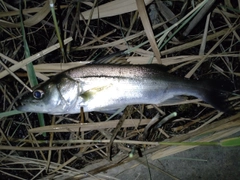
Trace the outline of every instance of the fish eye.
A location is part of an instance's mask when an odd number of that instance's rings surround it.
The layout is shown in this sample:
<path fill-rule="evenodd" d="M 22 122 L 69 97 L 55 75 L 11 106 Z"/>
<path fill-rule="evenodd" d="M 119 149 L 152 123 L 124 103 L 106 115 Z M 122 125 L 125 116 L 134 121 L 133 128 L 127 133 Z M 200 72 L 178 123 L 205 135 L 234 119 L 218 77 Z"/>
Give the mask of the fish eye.
<path fill-rule="evenodd" d="M 45 93 L 41 90 L 35 90 L 33 93 L 33 97 L 36 99 L 42 99 L 44 94 Z"/>

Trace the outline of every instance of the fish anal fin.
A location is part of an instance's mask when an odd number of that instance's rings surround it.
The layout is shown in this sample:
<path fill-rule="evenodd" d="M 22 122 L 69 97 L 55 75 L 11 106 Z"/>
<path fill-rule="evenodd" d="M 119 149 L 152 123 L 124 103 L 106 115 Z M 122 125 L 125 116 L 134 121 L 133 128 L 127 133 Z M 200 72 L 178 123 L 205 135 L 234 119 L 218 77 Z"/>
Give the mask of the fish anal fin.
<path fill-rule="evenodd" d="M 160 105 L 166 105 L 164 106 L 169 105 L 178 105 L 179 103 L 183 103 L 182 102 L 187 100 L 188 98 L 185 96 L 175 96 L 173 97 L 168 99 L 159 104 Z"/>

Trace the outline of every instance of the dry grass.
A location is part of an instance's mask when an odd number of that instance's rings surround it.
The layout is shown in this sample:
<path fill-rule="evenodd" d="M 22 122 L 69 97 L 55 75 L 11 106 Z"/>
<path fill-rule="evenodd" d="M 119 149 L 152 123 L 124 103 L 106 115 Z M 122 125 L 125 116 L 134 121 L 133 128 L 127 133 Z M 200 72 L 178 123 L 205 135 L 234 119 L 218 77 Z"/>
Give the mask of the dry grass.
<path fill-rule="evenodd" d="M 52 116 L 45 115 L 45 122 L 47 126 L 39 127 L 37 115 L 30 113 L 16 114 L 15 108 L 19 103 L 18 98 L 21 93 L 27 89 L 31 90 L 27 79 L 26 64 L 33 62 L 36 75 L 40 81 L 45 81 L 51 76 L 69 68 L 84 65 L 100 57 L 122 50 L 131 53 L 114 61 L 133 64 L 160 63 L 169 67 L 169 72 L 174 73 L 178 76 L 195 79 L 218 79 L 233 82 L 237 90 L 239 89 L 239 78 L 240 74 L 239 61 L 240 56 L 239 51 L 239 4 L 232 5 L 229 0 L 223 2 L 227 4 L 220 4 L 205 0 L 197 4 L 193 7 L 182 2 L 173 1 L 169 4 L 148 0 L 142 1 L 128 0 L 100 1 L 93 1 L 69 1 L 58 4 L 53 1 L 29 1 L 23 9 L 24 25 L 31 56 L 24 59 L 24 52 L 22 34 L 20 29 L 21 23 L 19 19 L 19 4 L 8 1 L 1 1 L 0 22 L 0 46 L 1 50 L 0 57 L 0 86 L 1 96 L 0 101 L 1 119 L 0 172 L 4 178 L 26 179 L 43 179 L 50 178 L 57 179 L 93 177 L 98 173 L 138 158 L 138 153 L 130 154 L 136 149 L 140 149 L 144 156 L 149 156 L 153 159 L 159 159 L 194 147 L 198 145 L 207 145 L 207 142 L 217 142 L 221 139 L 240 131 L 239 97 L 236 90 L 229 100 L 234 106 L 235 112 L 226 114 L 217 111 L 208 105 L 196 99 L 185 99 L 176 104 L 169 104 L 159 107 L 151 105 L 145 106 L 141 105 L 130 107 L 121 117 L 117 116 L 109 122 L 110 115 L 98 113 L 88 113 L 76 115 Z M 162 118 L 177 111 L 177 116 L 166 120 L 162 126 L 154 131 L 150 131 L 147 140 L 141 138 L 146 131 L 145 127 L 150 128 L 151 119 L 159 112 Z M 175 143 L 186 142 L 173 147 L 165 142 Z M 154 168 L 143 162 L 138 161 L 150 168 Z M 47 137 L 41 136 L 43 132 L 47 132 Z M 19 176 L 15 176 L 13 172 L 18 172 Z M 111 162 L 104 160 L 113 158 Z M 209 13 L 210 5 L 213 10 Z M 100 162 L 97 166 L 93 166 Z"/>

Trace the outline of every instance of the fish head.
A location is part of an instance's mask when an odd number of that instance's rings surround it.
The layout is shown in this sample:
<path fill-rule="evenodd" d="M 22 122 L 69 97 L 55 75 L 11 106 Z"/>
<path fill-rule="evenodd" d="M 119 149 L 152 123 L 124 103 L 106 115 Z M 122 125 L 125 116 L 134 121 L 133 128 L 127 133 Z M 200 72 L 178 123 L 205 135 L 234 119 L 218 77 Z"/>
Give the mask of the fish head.
<path fill-rule="evenodd" d="M 52 114 L 65 114 L 69 112 L 76 101 L 79 93 L 79 86 L 78 82 L 63 76 L 54 76 L 53 78 L 34 87 L 32 92 L 29 92 L 23 95 L 21 99 L 21 105 L 16 108 L 20 111 L 27 112 L 43 113 Z"/>

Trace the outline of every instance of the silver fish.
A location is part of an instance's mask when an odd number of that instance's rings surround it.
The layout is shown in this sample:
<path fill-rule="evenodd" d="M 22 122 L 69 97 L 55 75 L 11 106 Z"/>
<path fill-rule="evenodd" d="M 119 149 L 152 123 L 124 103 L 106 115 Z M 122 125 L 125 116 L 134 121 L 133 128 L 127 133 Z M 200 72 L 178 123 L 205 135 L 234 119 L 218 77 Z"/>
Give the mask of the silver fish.
<path fill-rule="evenodd" d="M 32 112 L 54 114 L 72 114 L 79 113 L 81 106 L 85 112 L 95 111 L 102 112 L 112 111 L 128 105 L 141 104 L 161 104 L 180 95 L 194 96 L 210 104 L 217 109 L 221 111 L 225 111 L 227 106 L 225 101 L 226 99 L 225 92 L 220 89 L 209 82 L 193 80 L 189 80 L 182 78 L 176 77 L 163 70 L 162 66 L 155 64 L 151 65 L 89 65 L 73 68 L 56 75 L 47 81 L 40 84 L 34 88 L 32 93 L 29 93 L 23 97 L 21 101 L 22 105 L 16 108 L 19 110 L 25 112 Z"/>

